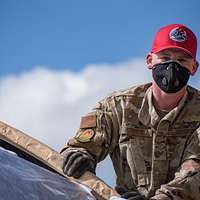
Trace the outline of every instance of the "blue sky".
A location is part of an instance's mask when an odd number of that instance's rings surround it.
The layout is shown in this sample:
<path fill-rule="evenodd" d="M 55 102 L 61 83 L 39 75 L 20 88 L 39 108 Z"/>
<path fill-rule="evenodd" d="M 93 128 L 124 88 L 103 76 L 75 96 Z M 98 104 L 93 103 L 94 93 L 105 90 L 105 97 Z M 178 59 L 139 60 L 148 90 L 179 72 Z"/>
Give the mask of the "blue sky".
<path fill-rule="evenodd" d="M 155 33 L 160 27 L 172 23 L 183 23 L 192 29 L 198 37 L 198 42 L 200 37 L 199 13 L 200 0 L 153 1 L 145 0 L 136 1 L 130 0 L 43 0 L 0 0 L 0 116 L 0 120 L 5 122 L 29 134 L 59 151 L 66 141 L 74 135 L 79 125 L 79 120 L 97 101 L 113 91 L 149 81 L 151 78 L 145 66 L 144 58 L 150 50 Z M 106 162 L 101 164 L 97 174 L 110 184 L 114 186 L 114 174 L 110 163 Z M 200 88 L 199 71 L 196 76 L 191 79 L 194 86 Z M 197 60 L 200 58 L 200 53 L 198 48 Z"/>
<path fill-rule="evenodd" d="M 95 0 L 57 0 L 59 1 L 51 0 L 0 0 L 0 76 L 12 73 L 18 73 L 32 69 L 37 65 L 42 65 L 54 69 L 69 69 L 75 71 L 79 70 L 89 63 L 117 63 L 135 57 L 144 57 L 150 49 L 155 32 L 162 26 L 171 23 L 183 23 L 191 27 L 198 36 L 200 36 L 200 28 L 199 24 L 200 14 L 199 10 L 200 4 L 198 0 L 185 1 L 181 0 L 173 1 L 154 1 L 142 0 L 138 1 L 130 0 L 103 0 L 99 1 Z"/>

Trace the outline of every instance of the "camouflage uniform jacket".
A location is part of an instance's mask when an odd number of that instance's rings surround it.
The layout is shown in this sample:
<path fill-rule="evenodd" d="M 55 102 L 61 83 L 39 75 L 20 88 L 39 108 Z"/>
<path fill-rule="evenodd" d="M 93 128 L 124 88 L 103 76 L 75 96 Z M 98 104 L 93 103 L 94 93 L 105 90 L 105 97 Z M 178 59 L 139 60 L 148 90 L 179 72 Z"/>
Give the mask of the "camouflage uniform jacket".
<path fill-rule="evenodd" d="M 96 162 L 100 162 L 109 154 L 112 160 L 116 175 L 116 190 L 121 193 L 132 190 L 138 190 L 146 196 L 152 199 L 161 200 L 187 200 L 200 200 L 200 164 L 197 162 L 200 161 L 200 129 L 198 129 L 200 122 L 200 92 L 189 86 L 187 88 L 187 93 L 182 99 L 177 106 L 162 118 L 159 117 L 152 103 L 152 96 L 151 83 L 143 85 L 137 86 L 124 91 L 116 92 L 99 102 L 97 106 L 89 113 L 86 116 L 82 117 L 79 130 L 74 138 L 70 139 L 62 151 L 73 148 L 86 152 L 95 157 Z M 181 164 L 186 162 L 185 166 Z"/>

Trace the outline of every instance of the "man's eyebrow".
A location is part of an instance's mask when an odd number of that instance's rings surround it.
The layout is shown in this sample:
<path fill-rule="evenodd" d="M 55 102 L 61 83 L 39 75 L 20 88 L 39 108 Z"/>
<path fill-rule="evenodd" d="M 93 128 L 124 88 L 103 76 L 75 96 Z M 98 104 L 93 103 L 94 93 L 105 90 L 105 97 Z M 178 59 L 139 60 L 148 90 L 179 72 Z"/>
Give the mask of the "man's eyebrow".
<path fill-rule="evenodd" d="M 185 59 L 191 58 L 193 57 L 188 54 L 186 54 L 180 57 L 185 58 L 187 58 Z"/>
<path fill-rule="evenodd" d="M 164 56 L 162 55 L 166 56 L 170 56 L 170 54 L 166 52 L 161 52 L 160 51 L 159 56 Z"/>
<path fill-rule="evenodd" d="M 181 55 L 177 56 L 178 58 L 183 59 L 193 59 L 191 58 L 193 57 L 188 54 L 183 54 L 185 55 Z"/>
<path fill-rule="evenodd" d="M 189 55 L 190 54 L 185 53 L 182 55 L 177 56 L 184 59 L 190 59 L 193 57 Z M 167 51 L 163 51 L 159 53 L 159 56 L 170 56 L 170 52 L 169 54 Z"/>

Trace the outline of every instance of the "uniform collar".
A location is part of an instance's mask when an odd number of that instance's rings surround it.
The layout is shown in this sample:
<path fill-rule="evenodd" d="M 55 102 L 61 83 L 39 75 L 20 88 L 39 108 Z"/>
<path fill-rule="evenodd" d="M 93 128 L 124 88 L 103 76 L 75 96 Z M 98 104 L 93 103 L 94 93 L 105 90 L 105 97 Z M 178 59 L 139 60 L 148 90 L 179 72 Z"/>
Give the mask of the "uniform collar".
<path fill-rule="evenodd" d="M 188 95 L 186 91 L 186 93 L 181 100 L 178 105 L 167 114 L 161 119 L 160 118 L 153 104 L 152 99 L 152 87 L 149 87 L 146 92 L 140 109 L 138 115 L 139 120 L 146 126 L 155 128 L 161 120 L 167 120 L 168 121 L 171 123 L 174 121 L 178 113 L 179 113 L 183 106 L 186 100 Z"/>

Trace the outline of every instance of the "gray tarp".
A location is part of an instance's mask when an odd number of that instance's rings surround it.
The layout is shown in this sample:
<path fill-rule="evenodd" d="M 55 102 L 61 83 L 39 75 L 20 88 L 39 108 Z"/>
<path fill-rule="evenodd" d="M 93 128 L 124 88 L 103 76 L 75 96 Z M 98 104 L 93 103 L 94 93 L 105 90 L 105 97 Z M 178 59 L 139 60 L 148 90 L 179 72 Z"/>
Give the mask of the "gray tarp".
<path fill-rule="evenodd" d="M 88 189 L 83 186 L 76 183 L 72 182 L 65 178 L 59 175 L 30 162 L 18 156 L 14 153 L 6 150 L 0 147 L 0 200 L 80 200 L 95 200 L 95 198 L 88 190 Z"/>

